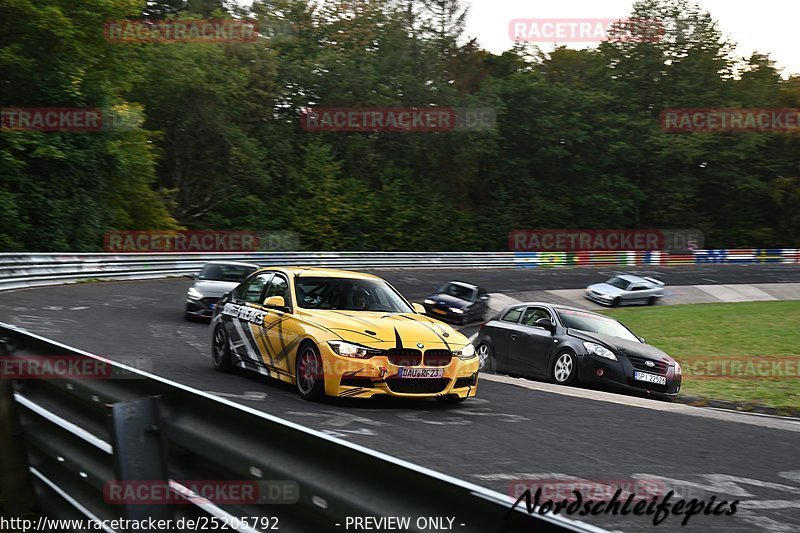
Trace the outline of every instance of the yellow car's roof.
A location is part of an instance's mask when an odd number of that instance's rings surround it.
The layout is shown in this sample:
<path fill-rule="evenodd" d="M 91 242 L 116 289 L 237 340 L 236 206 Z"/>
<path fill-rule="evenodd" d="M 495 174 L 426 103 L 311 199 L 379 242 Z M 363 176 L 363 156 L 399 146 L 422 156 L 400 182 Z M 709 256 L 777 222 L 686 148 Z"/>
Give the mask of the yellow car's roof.
<path fill-rule="evenodd" d="M 279 266 L 277 267 L 264 267 L 259 270 L 279 270 L 293 274 L 296 277 L 328 277 L 339 278 L 362 279 L 381 279 L 374 275 L 352 271 L 333 269 L 318 267 L 286 266 Z"/>

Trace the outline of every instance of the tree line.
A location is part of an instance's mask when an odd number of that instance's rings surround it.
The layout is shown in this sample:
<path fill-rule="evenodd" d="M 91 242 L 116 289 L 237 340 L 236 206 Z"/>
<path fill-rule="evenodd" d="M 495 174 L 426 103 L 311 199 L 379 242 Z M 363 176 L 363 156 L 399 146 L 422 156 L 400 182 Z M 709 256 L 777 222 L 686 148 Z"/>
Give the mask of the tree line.
<path fill-rule="evenodd" d="M 784 78 L 767 54 L 738 58 L 713 18 L 690 0 L 639 0 L 630 17 L 664 21 L 664 37 L 654 42 L 608 41 L 589 49 L 556 48 L 547 54 L 532 44 L 517 44 L 500 56 L 484 50 L 464 31 L 468 5 L 461 0 L 256 0 L 251 8 L 223 0 L 20 0 L 0 2 L 0 105 L 6 108 L 97 107 L 143 118 L 123 129 L 86 133 L 3 130 L 0 134 L 0 251 L 92 251 L 101 249 L 104 233 L 111 230 L 188 229 L 291 231 L 308 250 L 505 250 L 512 228 L 691 228 L 704 231 L 706 247 L 800 247 L 800 173 L 797 132 L 669 133 L 661 127 L 660 112 L 670 108 L 800 108 L 800 76 Z M 492 108 L 497 126 L 473 131 L 405 132 L 315 132 L 302 127 L 301 114 L 312 108 L 429 108 Z M 255 20 L 259 38 L 245 42 L 117 42 L 102 31 L 109 21 L 134 20 L 157 21 L 196 18 Z"/>

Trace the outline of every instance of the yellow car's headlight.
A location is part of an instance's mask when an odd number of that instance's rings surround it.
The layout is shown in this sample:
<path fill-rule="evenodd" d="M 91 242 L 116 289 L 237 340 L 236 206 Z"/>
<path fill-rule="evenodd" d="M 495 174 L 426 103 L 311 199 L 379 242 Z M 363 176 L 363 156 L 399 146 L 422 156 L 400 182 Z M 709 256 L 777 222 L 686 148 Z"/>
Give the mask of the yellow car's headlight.
<path fill-rule="evenodd" d="M 379 353 L 379 351 L 362 346 L 342 341 L 328 341 L 328 343 L 336 354 L 346 357 L 358 358 L 363 359 L 370 358 Z"/>
<path fill-rule="evenodd" d="M 470 359 L 475 357 L 475 349 L 472 344 L 467 344 L 463 349 L 453 352 L 459 359 L 466 360 Z"/>

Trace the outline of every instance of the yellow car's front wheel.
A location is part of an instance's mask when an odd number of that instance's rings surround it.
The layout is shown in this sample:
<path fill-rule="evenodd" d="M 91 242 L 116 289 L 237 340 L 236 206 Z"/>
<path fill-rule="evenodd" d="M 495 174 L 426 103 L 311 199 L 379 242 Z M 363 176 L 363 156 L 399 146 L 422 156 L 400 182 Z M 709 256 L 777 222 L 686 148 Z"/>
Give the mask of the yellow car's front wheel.
<path fill-rule="evenodd" d="M 318 401 L 322 399 L 325 393 L 324 376 L 324 370 L 322 360 L 318 350 L 312 343 L 306 343 L 300 347 L 296 361 L 296 384 L 299 395 L 303 398 L 310 401 Z"/>

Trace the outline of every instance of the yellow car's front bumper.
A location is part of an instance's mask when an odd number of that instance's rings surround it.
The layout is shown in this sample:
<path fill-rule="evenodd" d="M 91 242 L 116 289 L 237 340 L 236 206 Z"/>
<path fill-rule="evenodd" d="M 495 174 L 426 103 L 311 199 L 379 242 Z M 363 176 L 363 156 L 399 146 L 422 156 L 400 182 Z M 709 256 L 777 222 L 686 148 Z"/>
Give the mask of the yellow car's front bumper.
<path fill-rule="evenodd" d="M 477 356 L 464 360 L 454 356 L 448 365 L 436 367 L 416 365 L 412 366 L 401 366 L 392 363 L 387 356 L 376 356 L 366 359 L 362 359 L 339 356 L 326 344 L 318 346 L 323 363 L 326 396 L 369 398 L 379 395 L 413 398 L 428 398 L 454 396 L 461 398 L 474 397 L 477 392 L 479 361 Z M 420 378 L 399 377 L 400 368 L 410 368 L 422 370 L 429 374 L 441 374 L 441 376 Z"/>

